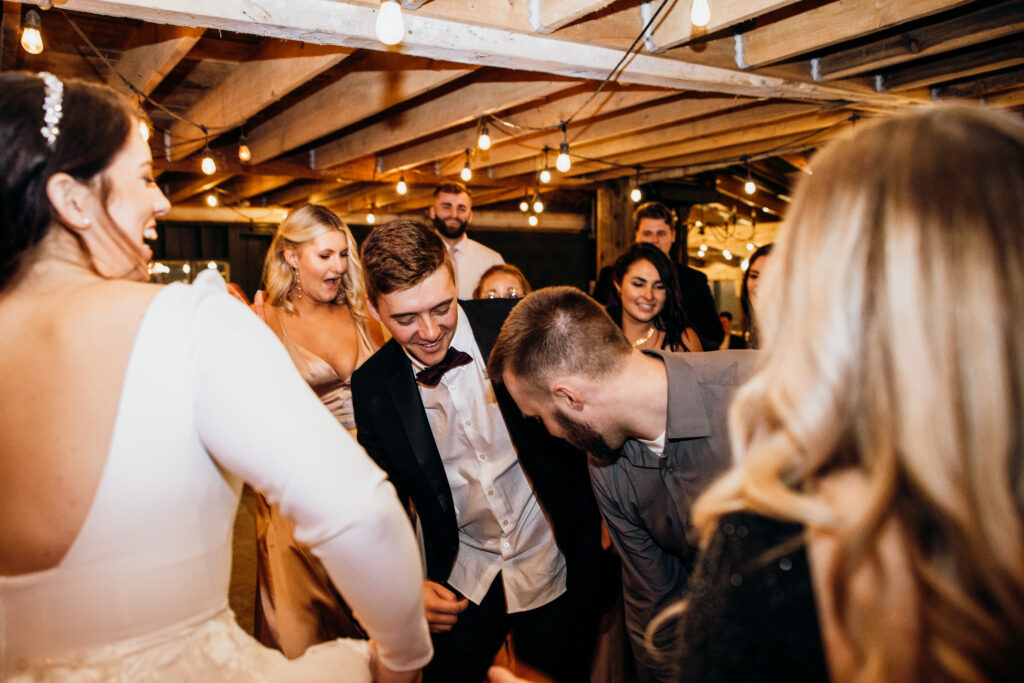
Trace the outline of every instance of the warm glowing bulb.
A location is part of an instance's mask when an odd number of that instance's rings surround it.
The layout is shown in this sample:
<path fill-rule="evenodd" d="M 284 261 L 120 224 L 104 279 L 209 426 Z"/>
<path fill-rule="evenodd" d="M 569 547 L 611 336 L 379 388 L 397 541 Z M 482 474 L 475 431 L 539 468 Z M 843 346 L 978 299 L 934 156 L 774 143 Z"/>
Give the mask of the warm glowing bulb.
<path fill-rule="evenodd" d="M 201 169 L 203 173 L 207 175 L 211 175 L 216 172 L 217 169 L 216 164 L 213 158 L 207 154 L 203 158 L 201 162 Z"/>
<path fill-rule="evenodd" d="M 249 147 L 245 142 L 240 142 L 238 150 L 238 156 L 241 162 L 249 162 L 252 156 L 251 151 Z"/>
<path fill-rule="evenodd" d="M 377 38 L 386 45 L 395 45 L 402 41 L 405 30 L 399 0 L 382 0 L 378 13 L 375 29 Z"/>
<path fill-rule="evenodd" d="M 560 146 L 560 150 L 556 160 L 556 169 L 563 173 L 567 172 L 571 167 L 571 160 L 568 153 L 568 143 L 563 142 Z"/>
<path fill-rule="evenodd" d="M 24 50 L 31 54 L 40 54 L 44 48 L 41 33 L 41 20 L 38 13 L 34 10 L 29 10 L 25 16 L 24 26 L 21 38 L 21 44 Z"/>
<path fill-rule="evenodd" d="M 707 251 L 708 248 L 706 244 L 703 243 L 699 245 L 699 250 L 702 251 Z"/>
<path fill-rule="evenodd" d="M 472 171 L 470 167 L 468 161 L 464 166 L 460 173 L 460 177 L 463 181 L 467 182 L 471 180 L 472 176 Z"/>
<path fill-rule="evenodd" d="M 190 273 L 191 272 L 191 268 L 190 264 L 186 263 L 182 266 L 182 271 L 186 274 Z"/>
<path fill-rule="evenodd" d="M 535 213 L 542 213 L 544 209 L 544 205 L 541 200 L 537 199 L 532 206 Z"/>
<path fill-rule="evenodd" d="M 477 142 L 477 146 L 482 150 L 486 150 L 490 148 L 492 142 L 489 133 L 488 127 L 484 126 L 481 131 L 480 135 Z"/>
<path fill-rule="evenodd" d="M 551 180 L 551 172 L 546 168 L 540 172 L 539 176 L 539 180 L 543 183 L 549 183 Z"/>
<path fill-rule="evenodd" d="M 749 259 L 745 259 L 740 263 L 741 270 L 745 271 L 748 269 L 749 265 Z"/>
<path fill-rule="evenodd" d="M 209 193 L 206 198 L 206 202 L 209 207 L 216 207 L 218 203 L 217 196 L 213 193 Z"/>
<path fill-rule="evenodd" d="M 372 210 L 367 213 L 366 218 L 366 222 L 371 225 L 375 223 L 376 219 L 376 218 Z"/>
<path fill-rule="evenodd" d="M 710 19 L 710 8 L 707 0 L 694 0 L 691 12 L 691 21 L 694 26 L 703 27 L 709 23 Z"/>
<path fill-rule="evenodd" d="M 754 244 L 750 242 L 749 241 L 746 245 L 746 249 L 749 251 L 753 251 L 756 248 Z"/>
<path fill-rule="evenodd" d="M 213 261 L 209 261 L 207 264 L 207 269 L 217 269 L 217 263 Z"/>
<path fill-rule="evenodd" d="M 744 185 L 744 190 L 746 194 L 751 195 L 755 193 L 757 189 L 755 183 L 751 180 L 748 179 Z"/>
<path fill-rule="evenodd" d="M 396 192 L 401 195 L 405 195 L 408 191 L 408 185 L 402 176 L 396 186 Z"/>
<path fill-rule="evenodd" d="M 723 258 L 728 261 L 732 259 L 732 255 L 730 251 L 727 249 L 723 249 L 722 254 Z"/>
<path fill-rule="evenodd" d="M 148 142 L 151 133 L 149 127 L 145 121 L 139 121 L 139 129 L 140 135 L 143 141 Z"/>
<path fill-rule="evenodd" d="M 528 222 L 531 227 L 533 227 L 537 226 L 539 221 L 537 216 L 531 214 L 528 219 Z"/>
<path fill-rule="evenodd" d="M 633 188 L 630 193 L 630 197 L 633 202 L 640 202 L 642 198 L 642 194 L 639 188 Z"/>
<path fill-rule="evenodd" d="M 520 203 L 519 207 L 522 212 L 527 212 L 529 209 L 529 203 L 528 201 L 524 199 Z"/>

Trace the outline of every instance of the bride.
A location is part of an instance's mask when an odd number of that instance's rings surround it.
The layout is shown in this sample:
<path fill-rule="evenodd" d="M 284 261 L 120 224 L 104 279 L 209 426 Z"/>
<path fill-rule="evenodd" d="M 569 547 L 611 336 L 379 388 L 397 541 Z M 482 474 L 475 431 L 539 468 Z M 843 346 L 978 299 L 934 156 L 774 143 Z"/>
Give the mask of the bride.
<path fill-rule="evenodd" d="M 0 680 L 371 680 L 412 680 L 432 654 L 421 598 L 422 577 L 414 537 L 391 485 L 307 386 L 270 330 L 225 291 L 224 283 L 212 272 L 191 285 L 154 286 L 143 282 L 150 251 L 143 241 L 170 205 L 153 180 L 151 156 L 130 106 L 108 88 L 41 74 L 0 74 L 0 347 L 0 378 L 0 676 Z M 296 537 L 312 548 L 372 639 L 370 644 L 338 639 L 315 647 L 293 662 L 257 643 L 238 628 L 227 605 L 232 523 L 243 479 L 262 492 L 296 523 Z"/>

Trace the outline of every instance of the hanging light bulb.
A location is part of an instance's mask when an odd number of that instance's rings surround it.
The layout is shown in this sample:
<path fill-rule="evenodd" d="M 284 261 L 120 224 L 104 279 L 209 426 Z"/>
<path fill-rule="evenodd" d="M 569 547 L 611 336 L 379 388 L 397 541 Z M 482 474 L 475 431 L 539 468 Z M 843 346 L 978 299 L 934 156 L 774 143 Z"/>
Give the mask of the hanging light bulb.
<path fill-rule="evenodd" d="M 386 45 L 396 45 L 401 41 L 405 31 L 399 0 L 381 0 L 375 27 L 376 37 Z"/>
<path fill-rule="evenodd" d="M 371 207 L 368 212 L 366 216 L 366 220 L 367 224 L 373 225 L 376 221 L 376 217 L 374 213 L 373 207 Z"/>
<path fill-rule="evenodd" d="M 744 190 L 746 194 L 751 195 L 755 193 L 757 189 L 756 184 L 752 180 L 748 178 L 744 185 Z"/>
<path fill-rule="evenodd" d="M 214 192 L 210 192 L 206 197 L 206 203 L 210 208 L 218 206 L 218 198 Z"/>
<path fill-rule="evenodd" d="M 519 206 L 520 210 L 525 213 L 525 212 L 529 211 L 530 205 L 527 199 L 524 198 L 520 203 Z"/>
<path fill-rule="evenodd" d="M 24 50 L 29 53 L 34 55 L 42 52 L 44 48 L 41 32 L 41 20 L 37 11 L 33 9 L 26 12 L 21 39 L 21 44 Z"/>
<path fill-rule="evenodd" d="M 537 197 L 534 202 L 532 206 L 534 213 L 539 214 L 543 212 L 545 207 L 542 201 Z"/>
<path fill-rule="evenodd" d="M 408 191 L 408 186 L 404 178 L 404 172 L 400 177 L 400 179 L 396 185 L 396 192 L 400 195 L 405 195 Z"/>
<path fill-rule="evenodd" d="M 216 172 L 217 167 L 207 142 L 203 149 L 203 157 L 201 161 L 201 169 L 204 174 L 211 175 Z"/>
<path fill-rule="evenodd" d="M 535 227 L 537 226 L 539 221 L 538 217 L 534 214 L 530 214 L 528 218 L 528 222 L 531 227 Z"/>
<path fill-rule="evenodd" d="M 756 247 L 755 246 L 752 242 L 748 242 L 746 245 L 746 249 L 749 251 L 754 251 Z"/>
<path fill-rule="evenodd" d="M 139 132 L 141 137 L 144 142 L 148 142 L 151 134 L 150 128 L 146 122 L 139 120 Z"/>
<path fill-rule="evenodd" d="M 468 148 L 465 150 L 466 160 L 464 166 L 460 173 L 460 178 L 465 182 L 471 181 L 472 175 L 472 171 L 470 167 L 470 151 Z"/>
<path fill-rule="evenodd" d="M 691 12 L 691 22 L 694 26 L 703 27 L 709 23 L 710 19 L 710 10 L 708 0 L 694 0 Z"/>
<path fill-rule="evenodd" d="M 641 202 L 642 197 L 642 192 L 638 187 L 634 187 L 630 193 L 630 199 L 635 203 Z"/>
<path fill-rule="evenodd" d="M 252 156 L 251 151 L 247 143 L 245 135 L 244 134 L 240 137 L 238 151 L 238 159 L 244 163 L 250 162 Z"/>
<path fill-rule="evenodd" d="M 549 183 L 552 177 L 549 168 L 544 168 L 539 174 L 539 178 L 540 182 L 545 183 Z"/>
<path fill-rule="evenodd" d="M 489 135 L 489 129 L 486 123 L 483 123 L 480 134 L 478 138 L 477 145 L 481 150 L 488 150 L 491 146 L 492 141 Z"/>
<path fill-rule="evenodd" d="M 568 153 L 569 147 L 567 141 L 560 144 L 558 157 L 556 159 L 556 167 L 560 172 L 564 173 L 570 170 L 571 166 L 571 160 Z"/>
<path fill-rule="evenodd" d="M 723 249 L 722 254 L 723 258 L 727 261 L 731 261 L 732 257 L 732 253 L 727 249 Z"/>

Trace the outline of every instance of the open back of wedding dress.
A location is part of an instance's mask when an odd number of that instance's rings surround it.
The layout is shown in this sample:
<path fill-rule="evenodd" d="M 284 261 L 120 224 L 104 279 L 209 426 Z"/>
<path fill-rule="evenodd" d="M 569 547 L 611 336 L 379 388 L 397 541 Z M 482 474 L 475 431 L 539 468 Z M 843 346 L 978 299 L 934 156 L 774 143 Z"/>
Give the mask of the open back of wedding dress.
<path fill-rule="evenodd" d="M 305 384 L 271 330 L 225 293 L 223 282 L 211 274 L 192 285 L 169 285 L 154 297 L 139 329 L 126 373 L 107 461 L 87 518 L 68 552 L 55 568 L 25 575 L 0 577 L 0 680 L 258 681 L 263 680 L 370 680 L 366 643 L 342 640 L 321 644 L 293 662 L 255 642 L 238 627 L 227 605 L 232 527 L 243 478 L 265 494 L 296 522 L 296 536 L 313 548 L 378 646 L 382 659 L 394 668 L 409 669 L 424 665 L 431 655 L 421 598 L 422 575 L 414 538 L 390 483 Z"/>

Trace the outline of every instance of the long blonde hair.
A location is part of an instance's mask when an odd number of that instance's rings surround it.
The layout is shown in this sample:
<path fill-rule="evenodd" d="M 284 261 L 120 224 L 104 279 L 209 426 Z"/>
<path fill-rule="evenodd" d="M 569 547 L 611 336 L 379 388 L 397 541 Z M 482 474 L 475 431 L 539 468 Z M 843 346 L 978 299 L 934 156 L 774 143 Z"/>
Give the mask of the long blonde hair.
<path fill-rule="evenodd" d="M 342 232 L 346 237 L 348 245 L 347 265 L 335 303 L 348 305 L 358 325 L 365 328 L 367 317 L 366 294 L 362 274 L 362 265 L 357 250 L 357 245 L 349 228 L 336 214 L 326 207 L 310 204 L 291 211 L 279 225 L 265 258 L 263 274 L 268 304 L 279 307 L 291 312 L 295 310 L 289 296 L 295 285 L 294 271 L 284 258 L 284 248 L 298 250 L 309 241 L 330 230 Z"/>
<path fill-rule="evenodd" d="M 798 189 L 764 286 L 763 367 L 738 394 L 730 412 L 730 432 L 738 464 L 699 500 L 693 516 L 706 541 L 722 513 L 745 510 L 832 531 L 839 560 L 824 588 L 836 606 L 837 623 L 855 651 L 855 680 L 890 679 L 885 666 L 911 647 L 919 680 L 1011 680 L 1024 670 L 1024 320 L 1024 131 L 1020 119 L 967 105 L 945 105 L 870 125 L 821 153 Z M 904 642 L 879 628 L 887 609 L 880 591 L 862 604 L 849 585 L 856 570 L 877 561 L 882 526 L 894 522 L 903 541 L 917 595 L 918 642 Z M 867 483 L 866 501 L 855 510 L 836 510 L 825 501 L 818 486 L 826 476 L 844 471 L 859 472 Z"/>

